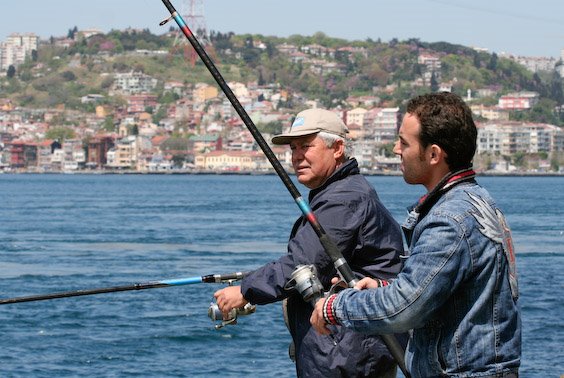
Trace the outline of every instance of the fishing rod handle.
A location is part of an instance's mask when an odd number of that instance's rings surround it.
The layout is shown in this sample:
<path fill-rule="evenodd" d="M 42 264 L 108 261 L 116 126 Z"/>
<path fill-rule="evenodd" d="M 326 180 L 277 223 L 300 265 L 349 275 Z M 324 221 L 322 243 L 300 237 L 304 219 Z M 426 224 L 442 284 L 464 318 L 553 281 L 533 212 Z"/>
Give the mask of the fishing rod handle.
<path fill-rule="evenodd" d="M 209 283 L 227 283 L 240 280 L 250 272 L 234 272 L 236 273 L 224 274 L 217 274 L 202 276 L 202 282 Z"/>

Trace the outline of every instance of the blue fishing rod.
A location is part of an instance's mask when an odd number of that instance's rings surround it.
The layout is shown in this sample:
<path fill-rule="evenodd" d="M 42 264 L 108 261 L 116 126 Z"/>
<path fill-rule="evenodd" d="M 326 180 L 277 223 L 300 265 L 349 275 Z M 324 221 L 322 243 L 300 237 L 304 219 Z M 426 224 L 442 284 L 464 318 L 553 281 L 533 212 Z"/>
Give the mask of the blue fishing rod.
<path fill-rule="evenodd" d="M 294 184 L 249 116 L 205 50 L 194 35 L 188 26 L 169 0 L 161 0 L 171 15 L 160 23 L 160 27 L 173 19 L 177 24 L 215 80 L 234 108 L 288 190 L 317 235 L 326 252 L 331 259 L 342 280 L 351 288 L 358 282 L 351 268 L 336 245 L 330 238 L 322 227 L 308 204 L 303 198 Z M 404 350 L 393 335 L 380 335 L 390 352 L 397 362 L 405 377 L 409 378 L 404 359 Z"/>
<path fill-rule="evenodd" d="M 0 299 L 0 305 L 37 301 L 80 296 L 117 292 L 142 290 L 149 289 L 171 287 L 194 284 L 205 283 L 226 283 L 230 284 L 235 281 L 242 279 L 246 273 L 238 272 L 227 274 L 216 274 L 183 278 L 157 281 L 153 281 L 128 285 L 79 290 L 53 293 L 41 295 L 36 295 L 17 297 L 4 299 Z"/>

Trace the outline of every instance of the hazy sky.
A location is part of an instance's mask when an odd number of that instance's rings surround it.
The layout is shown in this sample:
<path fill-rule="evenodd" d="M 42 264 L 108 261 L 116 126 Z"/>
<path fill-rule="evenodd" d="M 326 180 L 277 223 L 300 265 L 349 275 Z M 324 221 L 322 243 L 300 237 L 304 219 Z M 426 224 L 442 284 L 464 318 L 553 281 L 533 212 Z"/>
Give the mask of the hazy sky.
<path fill-rule="evenodd" d="M 285 37 L 293 34 L 310 35 L 320 31 L 331 37 L 353 40 L 378 39 L 385 41 L 395 38 L 402 40 L 417 38 L 425 42 L 443 41 L 473 47 L 487 48 L 491 52 L 530 56 L 548 56 L 559 57 L 564 46 L 564 1 L 557 0 L 342 0 L 198 0 L 204 3 L 203 12 L 208 30 L 223 32 L 248 33 Z M 66 35 L 68 30 L 76 26 L 80 29 L 96 28 L 106 32 L 112 29 L 123 29 L 127 27 L 148 28 L 154 33 L 160 34 L 176 23 L 172 22 L 161 28 L 157 24 L 169 14 L 161 0 L 20 0 L 12 1 L 0 0 L 0 42 L 13 32 L 34 32 L 43 38 Z M 184 15 L 189 13 L 185 7 L 191 0 L 171 0 L 172 4 Z"/>

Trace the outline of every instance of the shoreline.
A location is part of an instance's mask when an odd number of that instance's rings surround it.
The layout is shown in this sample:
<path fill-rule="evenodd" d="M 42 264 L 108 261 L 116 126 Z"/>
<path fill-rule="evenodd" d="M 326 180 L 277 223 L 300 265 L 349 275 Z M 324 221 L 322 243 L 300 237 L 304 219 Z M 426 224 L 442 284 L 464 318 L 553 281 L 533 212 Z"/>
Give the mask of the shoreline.
<path fill-rule="evenodd" d="M 129 170 L 116 171 L 106 170 L 84 170 L 80 171 L 48 171 L 44 172 L 30 171 L 0 171 L 0 175 L 4 174 L 8 175 L 12 174 L 17 175 L 80 175 L 247 175 L 258 176 L 277 175 L 275 171 L 271 170 L 267 171 L 222 171 L 200 170 L 182 170 L 146 172 Z M 564 177 L 564 172 L 493 172 L 489 171 L 487 172 L 476 172 L 476 176 L 487 177 Z M 365 176 L 402 176 L 401 171 L 393 172 L 360 172 Z M 287 172 L 290 176 L 294 176 L 294 173 Z"/>

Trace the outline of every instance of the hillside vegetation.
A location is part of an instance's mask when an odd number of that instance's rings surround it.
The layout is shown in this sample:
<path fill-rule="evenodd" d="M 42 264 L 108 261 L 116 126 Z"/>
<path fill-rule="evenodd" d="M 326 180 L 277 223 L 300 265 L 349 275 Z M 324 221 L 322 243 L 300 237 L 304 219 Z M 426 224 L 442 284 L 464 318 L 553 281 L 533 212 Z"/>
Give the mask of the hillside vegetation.
<path fill-rule="evenodd" d="M 297 35 L 284 38 L 259 35 L 239 35 L 212 32 L 206 49 L 227 81 L 256 82 L 260 85 L 275 84 L 293 93 L 299 93 L 308 99 L 318 99 L 326 108 L 343 104 L 348 97 L 365 95 L 378 96 L 382 106 L 402 106 L 407 99 L 417 94 L 437 90 L 442 83 L 448 83 L 452 91 L 462 96 L 484 88 L 493 88 L 497 96 L 516 91 L 534 91 L 540 94 L 542 101 L 530 112 L 511 115 L 516 119 L 563 125 L 563 118 L 555 109 L 564 103 L 562 81 L 557 72 L 533 73 L 514 61 L 496 55 L 449 43 L 426 43 L 416 39 L 384 42 L 377 40 L 353 41 L 331 38 L 322 33 L 306 36 Z M 118 105 L 124 101 L 118 96 L 108 96 L 114 73 L 135 71 L 142 72 L 159 80 L 157 94 L 164 101 L 163 82 L 176 81 L 188 84 L 200 82 L 213 83 L 213 78 L 188 45 L 175 45 L 175 32 L 155 36 L 147 30 L 135 31 L 111 31 L 111 32 L 79 40 L 70 48 L 57 47 L 54 40 L 41 44 L 38 52 L 15 72 L 0 79 L 0 97 L 9 98 L 19 106 L 47 108 L 64 104 L 67 109 L 94 111 L 89 104 L 82 104 L 79 97 L 89 94 L 104 94 L 106 103 Z M 313 45 L 336 49 L 334 56 L 318 56 L 317 60 L 335 62 L 341 69 L 317 75 L 303 63 L 293 61 L 278 49 L 283 43 L 302 48 Z M 434 72 L 429 85 L 413 85 L 421 79 L 426 67 L 417 61 L 421 52 L 440 56 L 440 72 Z M 497 104 L 497 97 L 479 98 L 478 103 Z M 163 51 L 159 54 L 141 55 L 135 51 Z M 296 104 L 287 103 L 286 107 L 293 108 Z"/>

